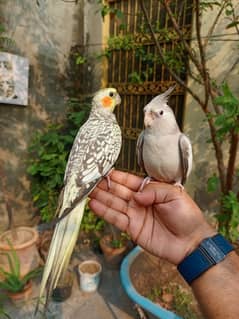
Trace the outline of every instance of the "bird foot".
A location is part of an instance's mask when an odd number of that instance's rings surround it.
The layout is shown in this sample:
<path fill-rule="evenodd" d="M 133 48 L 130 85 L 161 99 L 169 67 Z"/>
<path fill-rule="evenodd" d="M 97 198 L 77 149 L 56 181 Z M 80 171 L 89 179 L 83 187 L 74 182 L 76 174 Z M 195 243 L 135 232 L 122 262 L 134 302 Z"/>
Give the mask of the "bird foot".
<path fill-rule="evenodd" d="M 109 175 L 106 176 L 107 186 L 108 190 L 110 190 L 111 186 L 111 180 Z"/>
<path fill-rule="evenodd" d="M 111 172 L 115 169 L 113 168 L 112 167 L 105 177 L 107 182 L 107 185 L 108 191 L 111 187 L 111 180 L 110 176 Z"/>
<path fill-rule="evenodd" d="M 150 183 L 152 180 L 152 178 L 148 176 L 146 177 L 145 177 L 141 184 L 139 189 L 138 192 L 142 192 L 142 191 L 146 185 Z"/>
<path fill-rule="evenodd" d="M 181 192 L 182 191 L 184 190 L 184 186 L 179 182 L 175 182 L 173 185 L 180 188 Z"/>

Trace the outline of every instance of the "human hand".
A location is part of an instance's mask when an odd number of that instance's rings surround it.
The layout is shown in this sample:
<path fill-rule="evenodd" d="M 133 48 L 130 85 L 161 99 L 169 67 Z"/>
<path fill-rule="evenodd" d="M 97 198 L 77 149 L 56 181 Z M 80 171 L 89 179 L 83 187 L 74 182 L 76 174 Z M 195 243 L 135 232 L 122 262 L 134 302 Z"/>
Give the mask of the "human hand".
<path fill-rule="evenodd" d="M 163 258 L 176 265 L 182 261 L 190 252 L 195 249 L 204 238 L 212 236 L 216 233 L 206 221 L 202 213 L 199 208 L 184 190 L 170 184 L 155 182 L 148 184 L 140 194 L 138 190 L 142 182 L 142 178 L 134 175 L 119 171 L 113 170 L 110 176 L 111 180 L 111 186 L 109 190 L 105 179 L 100 183 L 90 195 L 91 199 L 89 203 L 90 208 L 99 216 L 104 218 L 108 222 L 114 225 L 123 231 L 126 231 L 135 242 L 151 253 L 159 257 Z"/>

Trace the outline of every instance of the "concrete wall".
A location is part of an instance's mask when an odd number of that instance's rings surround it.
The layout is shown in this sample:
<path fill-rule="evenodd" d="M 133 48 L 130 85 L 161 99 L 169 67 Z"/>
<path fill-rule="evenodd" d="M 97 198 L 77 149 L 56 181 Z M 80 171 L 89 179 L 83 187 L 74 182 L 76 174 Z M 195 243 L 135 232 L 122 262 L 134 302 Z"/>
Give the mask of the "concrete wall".
<path fill-rule="evenodd" d="M 85 44 L 93 41 L 90 34 L 95 27 L 95 23 L 99 24 L 96 36 L 101 38 L 101 22 L 99 16 L 95 16 L 95 1 L 86 1 L 66 2 L 59 0 L 38 0 L 38 5 L 36 0 L 10 0 L 6 1 L 0 0 L 0 15 L 7 30 L 7 35 L 15 41 L 15 47 L 9 47 L 6 51 L 20 55 L 28 58 L 30 63 L 29 96 L 29 105 L 25 107 L 0 104 L 0 167 L 5 177 L 5 181 L 0 179 L 0 189 L 8 194 L 14 214 L 14 219 L 17 224 L 31 223 L 31 217 L 33 210 L 29 189 L 30 183 L 26 171 L 26 162 L 28 158 L 27 148 L 35 131 L 44 127 L 52 120 L 60 121 L 65 118 L 67 88 L 75 85 L 80 92 L 90 93 L 100 86 L 100 74 L 95 75 L 95 69 L 87 63 L 82 73 L 83 81 L 78 80 L 77 85 L 72 78 L 72 71 L 69 66 L 69 57 L 71 48 L 77 45 L 81 47 Z M 0 224 L 3 228 L 6 223 L 7 217 L 2 195 L 0 192 Z M 87 81 L 87 88 L 84 86 Z M 95 81 L 91 82 L 92 77 Z"/>
<path fill-rule="evenodd" d="M 207 189 L 207 180 L 212 174 L 217 172 L 214 150 L 211 143 L 207 143 L 210 137 L 209 129 L 205 120 L 204 114 L 201 110 L 200 107 L 190 95 L 188 95 L 186 101 L 185 131 L 189 136 L 193 144 L 194 158 L 194 168 L 187 184 L 187 188 L 196 200 L 204 210 L 214 211 L 217 206 L 217 202 L 218 194 L 208 194 Z M 212 78 L 219 84 L 226 80 L 230 86 L 234 94 L 239 98 L 239 88 L 238 84 L 239 74 L 238 42 L 234 41 L 211 41 L 208 46 L 207 55 L 207 65 Z M 229 39 L 238 40 L 239 35 L 229 35 L 235 31 L 231 29 L 226 30 L 226 26 L 229 22 L 225 18 L 221 18 L 214 34 L 229 34 L 222 39 Z M 202 27 L 202 35 L 206 36 L 216 13 L 215 11 L 210 10 L 204 13 Z M 203 97 L 203 91 L 201 87 L 191 79 L 188 83 L 192 89 Z M 233 2 L 237 4 L 237 8 L 239 11 L 239 6 L 236 1 Z M 195 38 L 195 30 L 193 36 Z M 194 46 L 194 41 L 191 45 Z"/>

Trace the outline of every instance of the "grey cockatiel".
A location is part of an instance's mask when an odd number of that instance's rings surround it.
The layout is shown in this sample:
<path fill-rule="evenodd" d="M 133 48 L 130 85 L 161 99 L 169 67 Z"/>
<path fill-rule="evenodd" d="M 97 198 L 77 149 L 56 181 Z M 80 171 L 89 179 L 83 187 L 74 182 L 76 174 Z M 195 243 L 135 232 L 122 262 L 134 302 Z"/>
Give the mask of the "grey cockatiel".
<path fill-rule="evenodd" d="M 183 186 L 191 170 L 192 166 L 192 149 L 190 141 L 180 130 L 177 124 L 173 111 L 167 104 L 169 95 L 173 91 L 174 87 L 171 87 L 164 93 L 155 97 L 144 107 L 144 122 L 145 128 L 138 137 L 137 146 L 137 156 L 139 165 L 142 167 L 149 177 L 156 180 Z M 148 179 L 146 181 L 147 184 Z"/>
<path fill-rule="evenodd" d="M 116 161 L 120 152 L 121 146 L 121 131 L 113 112 L 116 105 L 120 104 L 121 100 L 115 88 L 107 88 L 101 90 L 95 94 L 92 103 L 92 108 L 88 119 L 80 129 L 76 137 L 70 153 L 65 173 L 64 182 L 64 186 L 59 200 L 58 211 L 58 217 L 61 217 L 67 213 L 67 215 L 59 221 L 55 228 L 43 274 L 40 290 L 39 301 L 46 289 L 46 304 L 61 275 L 66 269 L 75 245 L 79 231 L 84 209 L 88 195 L 100 181 L 109 172 Z"/>

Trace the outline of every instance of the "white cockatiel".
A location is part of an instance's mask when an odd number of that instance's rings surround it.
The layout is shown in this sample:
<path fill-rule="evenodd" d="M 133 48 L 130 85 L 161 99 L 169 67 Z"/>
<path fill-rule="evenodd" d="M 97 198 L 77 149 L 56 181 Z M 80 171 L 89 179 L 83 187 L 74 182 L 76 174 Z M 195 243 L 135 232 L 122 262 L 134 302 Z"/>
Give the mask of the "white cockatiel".
<path fill-rule="evenodd" d="M 184 184 L 192 168 L 192 149 L 190 141 L 180 130 L 176 121 L 175 116 L 172 110 L 167 104 L 170 93 L 173 91 L 174 87 L 170 87 L 166 92 L 153 98 L 144 108 L 144 122 L 145 128 L 138 137 L 137 146 L 137 157 L 140 167 L 142 167 L 148 176 L 144 184 L 141 188 L 151 179 L 166 182 L 181 186 Z"/>
<path fill-rule="evenodd" d="M 43 296 L 46 289 L 46 304 L 60 277 L 66 269 L 70 260 L 78 235 L 88 194 L 92 191 L 101 180 L 111 169 L 119 156 L 122 140 L 120 128 L 113 113 L 115 106 L 120 104 L 121 99 L 115 88 L 106 88 L 97 92 L 93 98 L 92 103 L 92 108 L 88 119 L 80 129 L 76 137 L 70 153 L 65 173 L 64 182 L 64 186 L 59 199 L 58 212 L 58 217 L 66 216 L 59 221 L 55 228 L 43 274 L 40 290 L 39 299 Z"/>

